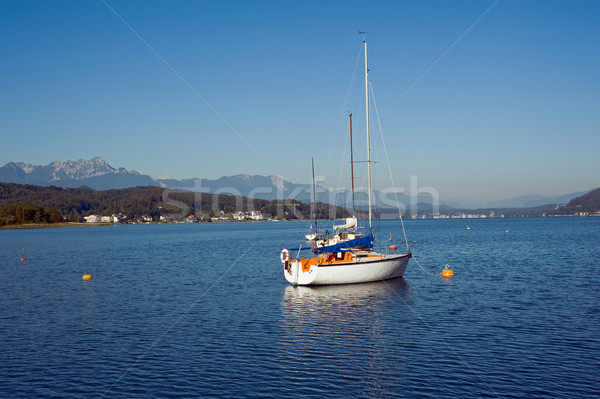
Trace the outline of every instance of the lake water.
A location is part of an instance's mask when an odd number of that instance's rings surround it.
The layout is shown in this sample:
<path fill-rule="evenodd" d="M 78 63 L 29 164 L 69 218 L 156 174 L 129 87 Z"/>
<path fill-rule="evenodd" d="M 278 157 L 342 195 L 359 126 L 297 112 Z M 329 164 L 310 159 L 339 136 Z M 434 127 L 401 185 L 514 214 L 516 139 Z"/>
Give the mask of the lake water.
<path fill-rule="evenodd" d="M 281 248 L 297 246 L 307 227 L 304 222 L 143 225 L 0 231 L 0 397 L 163 397 L 488 397 L 541 397 L 588 398 L 600 395 L 600 218 L 556 218 L 548 219 L 430 220 L 405 222 L 409 239 L 419 241 L 413 252 L 422 267 L 438 274 L 448 262 L 456 274 L 449 280 L 427 275 L 411 260 L 404 278 L 381 283 L 310 288 L 289 286 L 284 280 L 279 255 Z M 399 222 L 385 221 L 380 227 L 401 238 Z M 94 275 L 93 281 L 82 281 L 85 272 Z"/>

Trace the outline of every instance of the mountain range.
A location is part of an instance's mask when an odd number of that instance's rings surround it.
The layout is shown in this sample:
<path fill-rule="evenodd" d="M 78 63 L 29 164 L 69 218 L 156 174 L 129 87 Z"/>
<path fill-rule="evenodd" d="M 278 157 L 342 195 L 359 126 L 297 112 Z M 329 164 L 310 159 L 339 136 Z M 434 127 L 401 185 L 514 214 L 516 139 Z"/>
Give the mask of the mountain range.
<path fill-rule="evenodd" d="M 552 204 L 557 205 L 562 204 L 566 204 L 572 199 L 580 196 L 589 192 L 590 191 L 581 191 L 558 196 L 544 196 L 536 194 L 527 195 L 511 198 L 486 202 L 470 200 L 451 200 L 445 201 L 446 204 L 455 208 L 460 209 L 465 208 L 469 209 L 510 208 L 529 208 Z"/>
<path fill-rule="evenodd" d="M 45 166 L 10 162 L 0 169 L 0 182 L 48 186 L 52 185 L 65 188 L 74 188 L 85 186 L 97 190 L 103 190 L 117 188 L 125 188 L 137 186 L 160 186 L 159 182 L 149 176 L 136 171 L 129 171 L 124 168 L 112 168 L 103 158 L 97 157 L 90 160 L 82 160 L 61 162 L 55 161 Z"/>
<path fill-rule="evenodd" d="M 240 174 L 233 176 L 224 176 L 218 179 L 185 179 L 181 180 L 165 178 L 158 179 L 137 171 L 111 167 L 101 156 L 88 160 L 81 159 L 74 161 L 55 161 L 45 166 L 28 164 L 20 162 L 10 162 L 0 168 L 0 182 L 48 186 L 52 185 L 65 188 L 75 188 L 84 186 L 96 190 L 118 189 L 139 186 L 157 186 L 174 190 L 183 190 L 199 192 L 219 193 L 271 200 L 279 198 L 291 198 L 304 202 L 312 202 L 312 185 L 292 183 L 274 175 L 268 176 Z M 538 195 L 531 195 L 485 203 L 466 200 L 440 201 L 440 209 L 448 208 L 461 209 L 484 208 L 519 208 L 532 207 L 550 204 L 566 204 L 570 200 L 588 192 L 584 191 L 555 197 L 545 197 Z M 348 191 L 331 192 L 322 187 L 317 187 L 317 200 L 348 207 L 351 198 Z M 395 207 L 395 196 L 376 194 L 381 207 Z M 413 197 L 413 207 L 415 203 L 420 209 L 431 209 L 433 200 L 429 197 L 419 197 L 417 202 Z M 412 200 L 409 196 L 398 194 L 398 201 L 408 207 Z M 363 207 L 366 203 L 366 195 L 358 193 L 357 200 L 358 207 Z"/>

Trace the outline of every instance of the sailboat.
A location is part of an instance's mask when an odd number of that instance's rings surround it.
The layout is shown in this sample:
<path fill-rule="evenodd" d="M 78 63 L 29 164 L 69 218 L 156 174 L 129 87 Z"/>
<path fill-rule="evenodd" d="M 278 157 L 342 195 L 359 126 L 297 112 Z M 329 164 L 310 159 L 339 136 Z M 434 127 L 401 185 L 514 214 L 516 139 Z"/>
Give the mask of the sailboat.
<path fill-rule="evenodd" d="M 369 89 L 367 54 L 367 42 L 363 40 L 365 57 L 366 134 L 367 148 L 368 212 L 368 231 L 362 231 L 358 224 L 358 220 L 353 211 L 353 216 L 345 218 L 343 224 L 333 226 L 334 234 L 331 238 L 315 231 L 305 236 L 306 240 L 305 249 L 310 249 L 312 254 L 308 257 L 299 257 L 303 245 L 298 249 L 296 259 L 290 259 L 290 250 L 285 248 L 281 251 L 280 258 L 284 266 L 284 275 L 287 281 L 294 285 L 328 285 L 362 283 L 379 281 L 402 277 L 412 255 L 407 243 L 407 250 L 403 253 L 384 253 L 374 250 L 375 237 L 372 227 L 372 208 L 369 109 Z M 352 195 L 354 209 L 354 184 L 352 150 L 351 151 Z M 350 117 L 350 140 L 352 149 L 352 143 L 351 114 Z M 389 246 L 390 251 L 395 251 L 396 246 Z"/>

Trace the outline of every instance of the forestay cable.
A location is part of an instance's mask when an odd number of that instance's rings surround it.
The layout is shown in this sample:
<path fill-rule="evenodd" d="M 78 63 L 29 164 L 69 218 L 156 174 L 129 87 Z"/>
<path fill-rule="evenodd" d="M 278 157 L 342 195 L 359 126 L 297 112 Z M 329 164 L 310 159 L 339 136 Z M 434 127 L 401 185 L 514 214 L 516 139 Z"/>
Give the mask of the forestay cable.
<path fill-rule="evenodd" d="M 385 143 L 381 124 L 373 90 L 371 82 L 369 80 L 369 84 L 374 107 L 376 114 L 376 120 L 379 127 L 381 138 L 389 172 L 393 190 L 401 223 L 403 234 L 405 239 L 405 243 L 408 251 L 410 251 L 409 247 L 406 233 L 399 202 L 398 197 L 396 190 L 392 171 L 387 150 Z"/>

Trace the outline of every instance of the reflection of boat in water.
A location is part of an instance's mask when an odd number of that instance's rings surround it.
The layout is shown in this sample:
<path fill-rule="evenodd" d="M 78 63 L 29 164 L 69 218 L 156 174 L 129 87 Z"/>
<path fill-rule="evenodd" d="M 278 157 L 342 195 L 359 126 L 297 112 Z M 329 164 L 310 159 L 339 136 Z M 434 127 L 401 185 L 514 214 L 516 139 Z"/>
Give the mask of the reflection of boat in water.
<path fill-rule="evenodd" d="M 297 381 L 314 380 L 314 373 L 326 373 L 333 363 L 343 368 L 345 362 L 351 361 L 365 371 L 380 368 L 385 357 L 381 355 L 389 349 L 382 338 L 388 329 L 394 329 L 396 336 L 404 336 L 403 322 L 410 311 L 406 303 L 410 303 L 410 284 L 402 278 L 378 282 L 346 285 L 308 286 L 287 286 L 284 292 L 281 307 L 281 327 L 283 331 L 279 345 L 281 352 L 293 354 L 297 366 L 291 372 Z"/>
<path fill-rule="evenodd" d="M 367 309 L 382 300 L 392 297 L 399 297 L 401 301 L 407 301 L 410 297 L 410 286 L 408 282 L 404 278 L 369 283 L 346 285 L 308 286 L 287 286 L 284 293 L 283 300 L 284 313 L 286 310 L 296 314 L 315 310 L 326 313 L 334 313 L 338 315 L 348 312 L 347 306 L 365 305 Z"/>
<path fill-rule="evenodd" d="M 320 388 L 329 387 L 341 396 L 368 397 L 386 397 L 395 389 L 387 379 L 388 371 L 397 367 L 397 362 L 402 361 L 405 352 L 401 343 L 415 341 L 411 329 L 407 327 L 407 322 L 412 316 L 409 308 L 411 285 L 404 278 L 379 282 L 345 285 L 307 286 L 288 286 L 283 290 L 277 350 L 285 367 L 285 383 L 290 392 L 297 392 L 297 396 L 322 396 Z"/>
<path fill-rule="evenodd" d="M 311 335 L 324 329 L 351 329 L 361 325 L 366 328 L 379 318 L 379 311 L 385 302 L 396 302 L 405 303 L 410 300 L 410 284 L 403 278 L 384 281 L 360 284 L 344 285 L 310 286 L 287 286 L 284 292 L 282 303 L 282 318 L 284 328 L 294 330 L 301 328 L 306 334 Z"/>
<path fill-rule="evenodd" d="M 406 280 L 401 278 L 392 280 L 368 283 L 357 285 L 353 284 L 349 285 L 306 286 L 287 286 L 285 292 L 284 301 L 292 301 L 299 298 L 312 298 L 316 300 L 328 300 L 338 298 L 344 298 L 353 297 L 357 299 L 367 299 L 374 296 L 379 296 L 383 297 L 397 295 L 405 298 L 409 285 Z"/>

